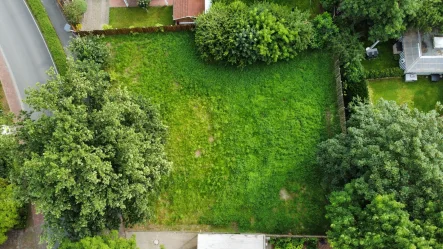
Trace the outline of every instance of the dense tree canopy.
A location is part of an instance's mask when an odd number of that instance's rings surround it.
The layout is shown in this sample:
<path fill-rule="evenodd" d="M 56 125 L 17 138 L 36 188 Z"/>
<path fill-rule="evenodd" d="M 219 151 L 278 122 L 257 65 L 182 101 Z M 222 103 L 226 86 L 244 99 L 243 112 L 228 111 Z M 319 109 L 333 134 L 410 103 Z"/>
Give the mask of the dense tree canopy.
<path fill-rule="evenodd" d="M 423 31 L 430 31 L 434 28 L 436 28 L 443 32 L 443 0 L 422 0 L 422 6 L 415 17 L 412 20 L 414 25 L 418 28 Z"/>
<path fill-rule="evenodd" d="M 341 17 L 349 20 L 352 24 L 356 24 L 360 22 L 365 22 L 369 27 L 369 40 L 386 40 L 399 38 L 407 28 L 409 23 L 409 20 L 415 16 L 422 6 L 421 1 L 413 0 L 375 0 L 371 1 L 363 0 L 322 0 L 323 6 L 331 11 L 335 9 Z"/>
<path fill-rule="evenodd" d="M 114 230 L 108 235 L 89 237 L 84 238 L 77 242 L 73 242 L 66 240 L 61 244 L 60 249 L 138 249 L 134 235 L 131 239 L 118 238 L 118 232 Z"/>
<path fill-rule="evenodd" d="M 229 4 L 218 2 L 214 3 L 208 12 L 198 17 L 196 21 L 196 30 L 195 39 L 197 48 L 203 59 L 221 61 L 225 61 L 231 64 L 243 66 L 259 61 L 270 63 L 280 60 L 294 58 L 298 52 L 306 50 L 311 41 L 313 32 L 312 25 L 308 20 L 309 14 L 301 12 L 297 9 L 292 10 L 287 7 L 269 3 L 260 3 L 249 6 L 240 1 L 236 1 Z"/>
<path fill-rule="evenodd" d="M 65 236 L 76 239 L 94 235 L 106 228 L 117 228 L 121 219 L 128 225 L 145 220 L 150 214 L 149 200 L 154 193 L 162 176 L 168 172 L 170 164 L 165 157 L 164 147 L 166 127 L 161 123 L 156 110 L 150 103 L 143 99 L 131 97 L 125 89 L 111 87 L 108 74 L 99 68 L 103 67 L 86 58 L 82 61 L 68 61 L 69 69 L 64 78 L 52 73 L 47 83 L 29 91 L 26 101 L 40 116 L 36 121 L 27 116 L 22 120 L 19 133 L 24 161 L 22 166 L 17 169 L 16 178 L 27 198 L 36 204 L 37 209 L 45 215 L 45 225 L 51 230 L 46 235 L 50 242 Z"/>
<path fill-rule="evenodd" d="M 393 102 L 381 101 L 374 106 L 360 103 L 352 107 L 353 113 L 348 123 L 348 132 L 337 136 L 320 144 L 319 164 L 323 166 L 325 173 L 325 184 L 333 190 L 341 192 L 333 192 L 330 199 L 331 203 L 327 210 L 332 223 L 329 235 L 338 248 L 356 248 L 354 247 L 345 247 L 355 243 L 365 248 L 408 248 L 395 239 L 407 240 L 418 248 L 426 248 L 423 238 L 435 247 L 443 245 L 442 221 L 443 213 L 441 202 L 443 198 L 443 119 L 436 111 L 424 113 L 406 106 L 399 106 Z M 369 247 L 367 243 L 370 234 L 379 236 L 389 247 L 382 247 L 375 241 L 371 242 L 373 246 Z M 393 217 L 385 216 L 380 221 L 377 217 L 384 213 L 383 208 L 397 213 L 397 221 Z M 403 226 L 410 228 L 405 231 L 399 228 Z"/>

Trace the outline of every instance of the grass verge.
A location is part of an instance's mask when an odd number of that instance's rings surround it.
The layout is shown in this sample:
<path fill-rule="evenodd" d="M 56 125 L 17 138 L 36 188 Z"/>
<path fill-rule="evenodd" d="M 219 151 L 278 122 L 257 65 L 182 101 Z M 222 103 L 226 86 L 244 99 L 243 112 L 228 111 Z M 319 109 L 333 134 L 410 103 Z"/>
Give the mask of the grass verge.
<path fill-rule="evenodd" d="M 174 166 L 170 177 L 164 180 L 164 188 L 159 199 L 153 200 L 155 211 L 154 226 L 191 228 L 196 225 L 208 225 L 223 231 L 246 231 L 303 234 L 324 234 L 328 224 L 324 217 L 325 193 L 319 184 L 322 177 L 322 170 L 316 166 L 316 144 L 339 130 L 337 114 L 332 60 L 330 54 L 310 51 L 299 55 L 295 60 L 268 65 L 253 65 L 242 70 L 234 67 L 205 63 L 196 56 L 192 33 L 176 32 L 107 37 L 102 40 L 110 45 L 114 57 L 110 70 L 111 78 L 134 93 L 150 99 L 158 105 L 164 121 L 169 126 L 169 136 L 167 142 L 167 153 Z"/>
<path fill-rule="evenodd" d="M 136 7 L 132 8 L 110 8 L 109 19 L 109 24 L 114 28 L 127 28 L 132 26 L 137 27 L 145 27 L 156 26 L 157 24 L 166 25 L 173 25 L 172 12 L 172 6 L 166 6 L 164 7 L 150 7 L 146 9 Z"/>
<path fill-rule="evenodd" d="M 41 32 L 45 40 L 53 59 L 58 71 L 62 75 L 64 75 L 67 69 L 66 59 L 66 55 L 62 45 L 52 24 L 45 10 L 43 5 L 40 0 L 26 0 L 27 3 L 39 26 Z"/>
<path fill-rule="evenodd" d="M 368 85 L 371 99 L 374 102 L 381 98 L 388 100 L 394 100 L 399 104 L 403 104 L 405 103 L 412 108 L 416 108 L 422 111 L 428 111 L 434 109 L 436 102 L 439 101 L 443 104 L 443 82 L 436 82 L 432 83 L 427 77 L 419 77 L 418 82 L 406 82 L 401 78 L 377 80 L 369 81 Z"/>

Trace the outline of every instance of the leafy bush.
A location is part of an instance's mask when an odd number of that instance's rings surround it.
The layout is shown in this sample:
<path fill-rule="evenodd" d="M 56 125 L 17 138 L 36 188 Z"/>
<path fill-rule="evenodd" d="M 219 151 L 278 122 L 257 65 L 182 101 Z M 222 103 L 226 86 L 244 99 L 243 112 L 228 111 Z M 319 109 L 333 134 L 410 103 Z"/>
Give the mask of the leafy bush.
<path fill-rule="evenodd" d="M 103 69 L 108 65 L 110 56 L 110 51 L 108 47 L 104 43 L 100 43 L 95 40 L 98 38 L 92 37 L 78 37 L 70 41 L 69 48 L 75 58 L 82 61 L 87 60 L 92 61 L 100 65 Z"/>
<path fill-rule="evenodd" d="M 318 239 L 314 238 L 272 238 L 269 243 L 275 247 L 272 248 L 277 249 L 316 249 L 317 247 L 317 243 Z"/>
<path fill-rule="evenodd" d="M 5 233 L 11 229 L 19 223 L 19 212 L 18 214 L 19 207 L 19 203 L 14 199 L 13 194 L 13 185 L 8 184 L 6 180 L 0 178 L 0 237 L 0 245 L 4 243 L 7 239 Z"/>
<path fill-rule="evenodd" d="M 66 56 L 65 52 L 61 43 L 50 20 L 49 19 L 47 14 L 40 0 L 27 0 L 28 5 L 34 16 L 39 26 L 41 32 L 47 44 L 53 59 L 58 71 L 61 75 L 65 74 L 67 69 Z"/>
<path fill-rule="evenodd" d="M 72 2 L 68 3 L 64 6 L 64 12 L 68 22 L 75 25 L 81 22 L 82 16 L 86 11 L 87 9 L 87 5 L 85 0 L 73 0 Z"/>
<path fill-rule="evenodd" d="M 149 5 L 151 1 L 152 0 L 138 0 L 138 6 L 142 8 L 146 8 L 150 6 Z"/>
<path fill-rule="evenodd" d="M 243 66 L 260 61 L 270 63 L 285 59 L 292 59 L 301 51 L 306 50 L 311 41 L 313 33 L 312 25 L 308 20 L 309 14 L 300 11 L 296 9 L 292 11 L 286 7 L 270 3 L 260 3 L 248 6 L 242 2 L 236 1 L 229 4 L 219 3 L 215 3 L 207 13 L 198 17 L 196 21 L 196 30 L 195 39 L 198 51 L 203 59 L 208 60 L 225 61 L 231 64 Z"/>
<path fill-rule="evenodd" d="M 91 237 L 87 237 L 77 242 L 73 242 L 66 240 L 61 244 L 60 249 L 90 249 L 94 248 L 99 249 L 136 249 L 138 248 L 136 244 L 135 238 L 134 234 L 130 239 L 119 238 L 118 233 L 115 229 L 108 235 Z"/>
<path fill-rule="evenodd" d="M 374 79 L 392 77 L 399 77 L 403 76 L 404 72 L 401 68 L 384 68 L 386 69 L 376 70 L 370 70 L 365 72 L 365 78 L 368 79 Z"/>
<path fill-rule="evenodd" d="M 313 37 L 311 46 L 314 48 L 325 48 L 329 46 L 331 40 L 336 39 L 339 32 L 339 31 L 338 27 L 334 24 L 331 16 L 329 13 L 325 12 L 325 13 L 316 16 L 312 21 L 314 30 L 315 31 Z"/>

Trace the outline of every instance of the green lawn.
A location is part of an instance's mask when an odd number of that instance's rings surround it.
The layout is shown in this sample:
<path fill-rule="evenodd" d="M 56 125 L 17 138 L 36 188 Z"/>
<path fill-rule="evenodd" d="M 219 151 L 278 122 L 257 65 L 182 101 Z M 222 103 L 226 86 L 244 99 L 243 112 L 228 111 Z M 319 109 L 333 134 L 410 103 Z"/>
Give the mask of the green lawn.
<path fill-rule="evenodd" d="M 204 63 L 196 55 L 192 33 L 176 32 L 107 37 L 102 39 L 111 46 L 114 58 L 110 72 L 113 79 L 133 92 L 145 96 L 157 104 L 165 122 L 169 128 L 167 147 L 168 156 L 173 163 L 172 175 L 164 181 L 165 186 L 159 199 L 155 200 L 154 225 L 164 228 L 181 226 L 180 229 L 189 229 L 194 225 L 212 225 L 208 229 L 231 231 L 247 231 L 304 234 L 323 234 L 328 225 L 324 217 L 325 193 L 319 185 L 323 170 L 315 165 L 317 144 L 339 130 L 336 106 L 332 59 L 328 53 L 308 52 L 300 55 L 293 61 L 267 65 L 250 66 L 242 70 L 234 67 Z"/>
<path fill-rule="evenodd" d="M 377 48 L 379 52 L 379 56 L 378 57 L 374 59 L 366 60 L 366 59 L 362 61 L 362 64 L 366 70 L 379 70 L 389 68 L 398 68 L 399 64 L 398 59 L 394 59 L 393 51 L 392 47 L 395 42 L 396 41 L 390 41 L 386 42 L 382 42 L 380 43 L 375 47 Z M 365 47 L 370 47 L 372 44 L 372 42 L 365 42 Z"/>
<path fill-rule="evenodd" d="M 389 79 L 370 81 L 369 86 L 370 97 L 372 101 L 376 101 L 381 98 L 388 100 L 394 100 L 400 104 L 407 103 L 410 107 L 414 107 L 423 111 L 428 111 L 434 109 L 436 102 L 439 101 L 443 104 L 443 82 L 431 83 L 429 79 L 422 77 L 416 82 L 410 82 L 406 83 L 403 79 Z"/>
<path fill-rule="evenodd" d="M 156 26 L 157 24 L 168 25 L 173 25 L 172 12 L 172 6 L 166 6 L 164 7 L 150 7 L 146 10 L 142 8 L 134 7 L 136 8 L 110 8 L 109 19 L 109 24 L 114 28 L 127 28 L 132 26 L 137 27 L 147 27 Z"/>

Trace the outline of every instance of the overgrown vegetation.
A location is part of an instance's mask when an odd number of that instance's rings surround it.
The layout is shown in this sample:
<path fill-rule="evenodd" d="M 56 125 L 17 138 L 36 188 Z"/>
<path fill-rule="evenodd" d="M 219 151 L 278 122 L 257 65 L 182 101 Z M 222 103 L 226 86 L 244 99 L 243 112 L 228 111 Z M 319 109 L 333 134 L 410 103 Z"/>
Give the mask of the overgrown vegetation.
<path fill-rule="evenodd" d="M 147 7 L 146 9 L 140 8 L 110 8 L 109 19 L 109 25 L 113 28 L 145 27 L 149 27 L 159 25 L 170 25 L 174 24 L 172 17 L 172 6 L 164 6 L 162 7 Z"/>
<path fill-rule="evenodd" d="M 62 45 L 58 37 L 54 28 L 51 23 L 44 7 L 40 0 L 26 0 L 30 9 L 34 16 L 39 26 L 41 32 L 45 40 L 53 59 L 58 71 L 61 75 L 65 75 L 67 68 L 66 59 L 66 55 Z"/>
<path fill-rule="evenodd" d="M 236 1 L 229 4 L 215 3 L 208 12 L 199 16 L 196 20 L 196 26 L 195 41 L 197 49 L 203 59 L 209 61 L 224 61 L 242 67 L 258 62 L 264 62 L 268 64 L 283 60 L 293 59 L 300 52 L 307 49 L 311 42 L 313 34 L 312 25 L 308 19 L 308 14 L 295 9 L 292 10 L 288 7 L 275 4 L 265 3 L 260 3 L 249 6 L 240 1 Z"/>
<path fill-rule="evenodd" d="M 274 246 L 272 247 L 275 249 L 317 249 L 317 243 L 318 239 L 314 238 L 273 238 L 270 240 L 270 244 Z"/>
<path fill-rule="evenodd" d="M 83 17 L 83 15 L 87 10 L 87 4 L 85 0 L 72 0 L 64 5 L 63 11 L 64 11 L 67 21 L 71 24 L 75 25 L 80 23 Z"/>
<path fill-rule="evenodd" d="M 0 245 L 4 243 L 7 239 L 6 232 L 20 224 L 21 220 L 20 214 L 21 210 L 20 209 L 21 205 L 14 196 L 14 185 L 10 184 L 8 180 L 11 171 L 14 166 L 15 158 L 17 154 L 18 141 L 13 134 L 7 135 L 1 134 L 2 130 L 2 125 L 12 123 L 12 116 L 5 113 L 0 108 L 0 181 Z M 3 91 L 1 87 L 0 91 Z"/>
<path fill-rule="evenodd" d="M 114 230 L 107 235 L 97 236 L 91 237 L 87 237 L 77 242 L 73 242 L 66 240 L 61 244 L 60 249 L 138 249 L 135 239 L 134 235 L 129 239 L 119 238 L 118 231 Z"/>
<path fill-rule="evenodd" d="M 156 200 L 154 224 L 167 226 L 205 224 L 212 225 L 220 229 L 284 233 L 323 234 L 328 225 L 324 217 L 325 194 L 319 184 L 323 171 L 315 165 L 316 144 L 339 130 L 336 106 L 333 64 L 330 54 L 321 52 L 300 53 L 296 60 L 269 65 L 259 64 L 240 70 L 234 67 L 206 63 L 200 60 L 195 52 L 192 32 L 105 37 L 102 42 L 110 45 L 114 56 L 110 71 L 111 78 L 129 88 L 131 92 L 140 94 L 158 104 L 163 118 L 170 130 L 167 142 L 167 155 L 174 165 L 171 177 L 165 180 L 161 198 Z"/>
<path fill-rule="evenodd" d="M 399 104 L 408 104 L 409 107 L 418 109 L 422 111 L 429 111 L 434 109 L 437 102 L 443 103 L 443 84 L 432 82 L 427 78 L 419 77 L 418 82 L 404 82 L 404 78 L 398 78 L 378 80 L 370 81 L 369 83 L 370 97 L 371 101 L 375 103 L 380 99 L 391 100 L 395 101 Z"/>
<path fill-rule="evenodd" d="M 20 167 L 15 168 L 13 181 L 19 188 L 19 197 L 22 201 L 35 203 L 37 210 L 45 216 L 43 240 L 48 242 L 48 247 L 65 238 L 76 240 L 101 233 L 105 229 L 117 229 L 122 221 L 128 226 L 145 220 L 150 216 L 149 198 L 156 193 L 161 178 L 169 172 L 170 164 L 165 157 L 164 148 L 166 128 L 161 122 L 156 109 L 145 99 L 131 96 L 125 89 L 111 86 L 110 77 L 103 69 L 106 64 L 106 47 L 84 42 L 75 41 L 72 47 L 77 57 L 77 61 L 69 60 L 67 74 L 63 77 L 50 72 L 48 82 L 28 91 L 26 101 L 32 110 L 23 115 L 18 132 L 20 142 Z M 31 114 L 40 114 L 39 119 L 32 119 Z"/>
<path fill-rule="evenodd" d="M 441 167 L 443 160 L 443 149 L 441 141 L 443 137 L 443 118 L 435 110 L 427 113 L 410 109 L 406 105 L 400 106 L 392 101 L 379 101 L 374 104 L 356 103 L 353 107 L 353 114 L 348 122 L 347 134 L 341 134 L 322 143 L 318 155 L 318 161 L 325 173 L 324 187 L 333 190 L 329 198 L 331 203 L 327 207 L 327 217 L 332 221 L 328 233 L 329 240 L 334 248 L 411 248 L 443 248 L 443 236 L 441 232 L 443 208 L 439 203 L 443 196 L 443 171 Z M 441 105 L 436 109 L 441 112 Z"/>
<path fill-rule="evenodd" d="M 0 235 L 0 245 L 4 243 L 7 239 L 6 233 L 15 226 L 19 224 L 19 212 L 20 204 L 15 198 L 13 194 L 13 185 L 9 184 L 4 178 L 0 178 Z"/>
<path fill-rule="evenodd" d="M 310 12 L 311 16 L 314 16 L 321 13 L 322 8 L 321 7 L 320 0 L 271 0 L 273 1 L 268 1 L 268 2 L 277 4 L 289 7 L 290 8 L 298 8 L 299 10 L 306 11 Z M 254 4 L 258 2 L 254 0 L 240 0 L 243 2 L 249 5 L 253 5 Z M 215 0 L 212 2 L 220 2 L 229 3 L 233 1 L 231 0 Z"/>

